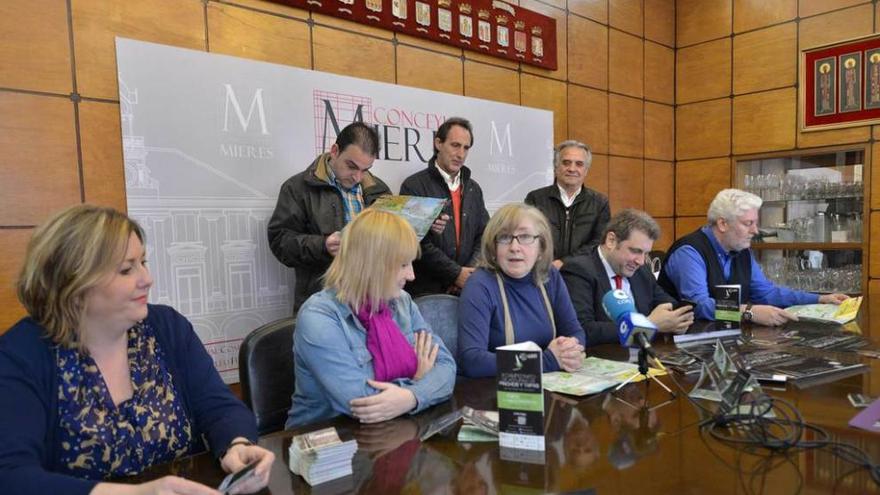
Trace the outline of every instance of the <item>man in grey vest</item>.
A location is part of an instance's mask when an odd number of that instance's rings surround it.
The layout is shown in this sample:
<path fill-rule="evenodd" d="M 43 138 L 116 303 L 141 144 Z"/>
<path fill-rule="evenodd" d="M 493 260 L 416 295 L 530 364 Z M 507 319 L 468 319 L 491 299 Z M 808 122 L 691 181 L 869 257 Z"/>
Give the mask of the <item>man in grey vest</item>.
<path fill-rule="evenodd" d="M 740 285 L 741 317 L 743 321 L 753 321 L 759 324 L 776 326 L 798 318 L 783 308 L 793 305 L 823 303 L 839 304 L 848 297 L 843 294 L 814 294 L 777 285 L 766 278 L 750 250 L 751 239 L 758 233 L 758 213 L 763 201 L 759 196 L 737 189 L 724 189 L 717 194 L 709 207 L 707 225 L 678 239 L 670 248 L 658 279 L 659 284 L 676 299 L 687 299 L 697 304 L 694 310 L 697 319 L 715 320 L 715 288 L 720 285 Z"/>

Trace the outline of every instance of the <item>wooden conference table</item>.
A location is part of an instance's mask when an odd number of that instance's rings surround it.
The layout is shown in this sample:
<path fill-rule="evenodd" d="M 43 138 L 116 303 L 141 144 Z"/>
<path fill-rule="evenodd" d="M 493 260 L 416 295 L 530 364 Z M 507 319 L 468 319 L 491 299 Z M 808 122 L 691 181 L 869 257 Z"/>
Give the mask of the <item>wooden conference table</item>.
<path fill-rule="evenodd" d="M 417 438 L 432 420 L 465 404 L 476 409 L 496 409 L 494 379 L 459 381 L 453 399 L 418 415 L 375 425 L 361 425 L 348 418 L 339 418 L 297 431 L 275 433 L 260 439 L 260 444 L 277 454 L 269 488 L 262 493 L 281 494 L 299 493 L 442 494 L 547 493 L 713 493 L 844 493 L 859 494 L 880 492 L 866 471 L 833 456 L 827 449 L 803 451 L 786 456 L 764 457 L 730 449 L 701 432 L 699 426 L 700 412 L 679 390 L 675 399 L 651 411 L 636 409 L 606 393 L 579 398 L 545 391 L 546 450 L 542 465 L 503 459 L 497 443 L 458 443 L 455 438 L 456 428 L 447 436 L 436 435 L 422 444 Z M 770 394 L 794 403 L 806 422 L 823 428 L 836 440 L 853 444 L 867 452 L 875 462 L 880 462 L 880 435 L 847 427 L 847 422 L 856 412 L 845 396 L 852 391 L 880 397 L 880 384 L 876 379 L 880 360 L 862 358 L 872 372 L 800 390 L 789 385 L 786 390 L 769 390 Z M 359 450 L 353 461 L 354 475 L 313 487 L 289 471 L 287 449 L 294 434 L 332 425 L 358 439 Z M 216 487 L 225 475 L 210 454 L 202 454 L 152 469 L 137 479 L 142 481 L 173 473 Z M 669 397 L 658 385 L 630 384 L 619 395 L 633 402 L 646 401 L 653 406 L 663 403 Z M 870 320 L 870 305 L 866 297 L 858 324 L 877 346 L 880 338 L 880 314 Z M 615 346 L 600 346 L 589 353 L 612 359 L 627 360 L 629 351 Z M 689 391 L 693 380 L 677 379 Z M 672 386 L 669 376 L 662 379 Z"/>

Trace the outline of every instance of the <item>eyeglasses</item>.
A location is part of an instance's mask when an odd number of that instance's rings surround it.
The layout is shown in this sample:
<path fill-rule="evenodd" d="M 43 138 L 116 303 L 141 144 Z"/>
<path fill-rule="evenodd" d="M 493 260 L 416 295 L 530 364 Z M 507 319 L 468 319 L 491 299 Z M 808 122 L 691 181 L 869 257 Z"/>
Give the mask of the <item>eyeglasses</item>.
<path fill-rule="evenodd" d="M 512 235 L 506 234 L 504 235 L 500 235 L 496 237 L 496 244 L 507 245 L 511 244 L 513 240 L 517 240 L 520 245 L 530 245 L 532 244 L 541 237 L 537 235 L 527 234 Z"/>

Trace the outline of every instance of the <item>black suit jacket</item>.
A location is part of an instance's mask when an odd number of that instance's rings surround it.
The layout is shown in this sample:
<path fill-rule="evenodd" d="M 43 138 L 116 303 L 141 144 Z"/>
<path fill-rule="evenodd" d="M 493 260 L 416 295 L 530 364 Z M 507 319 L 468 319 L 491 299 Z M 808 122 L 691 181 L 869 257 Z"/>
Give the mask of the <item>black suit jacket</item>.
<path fill-rule="evenodd" d="M 414 298 L 426 294 L 446 293 L 447 289 L 455 282 L 463 266 L 474 266 L 480 251 L 482 235 L 489 218 L 485 205 L 481 188 L 471 177 L 471 170 L 465 166 L 460 169 L 462 194 L 460 247 L 456 251 L 456 228 L 454 222 L 453 204 L 448 186 L 435 165 L 435 159 L 431 158 L 426 168 L 405 179 L 400 188 L 400 194 L 448 199 L 443 211 L 450 216 L 450 221 L 441 235 L 429 230 L 421 243 L 421 257 L 413 261 L 415 280 L 406 284 L 405 288 Z"/>
<path fill-rule="evenodd" d="M 607 316 L 602 306 L 602 297 L 612 289 L 603 264 L 597 252 L 598 247 L 593 247 L 589 254 L 570 257 L 560 270 L 568 289 L 579 320 L 587 335 L 587 344 L 592 345 L 618 342 L 617 327 Z M 675 300 L 659 286 L 648 265 L 641 266 L 629 280 L 630 285 L 637 311 L 647 316 L 657 305 L 668 302 L 675 304 Z"/>

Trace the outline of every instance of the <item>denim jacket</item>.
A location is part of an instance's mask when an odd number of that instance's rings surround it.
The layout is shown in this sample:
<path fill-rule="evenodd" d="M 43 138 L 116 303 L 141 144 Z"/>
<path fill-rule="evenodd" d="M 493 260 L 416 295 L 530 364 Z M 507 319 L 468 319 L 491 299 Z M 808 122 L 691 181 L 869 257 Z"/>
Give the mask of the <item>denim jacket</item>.
<path fill-rule="evenodd" d="M 326 289 L 311 296 L 299 310 L 294 335 L 294 347 L 295 387 L 286 427 L 291 428 L 331 418 L 342 414 L 351 415 L 349 402 L 353 399 L 379 393 L 366 382 L 374 377 L 372 357 L 366 346 L 366 331 L 349 306 L 337 300 L 335 289 Z M 439 337 L 432 331 L 432 342 L 439 345 L 439 351 L 433 368 L 419 380 L 407 379 L 394 380 L 394 384 L 412 391 L 418 404 L 410 413 L 415 413 L 447 399 L 452 393 L 457 369 L 454 359 Z M 401 296 L 390 303 L 393 318 L 411 345 L 415 344 L 415 331 L 430 330 L 408 293 L 401 291 Z"/>

